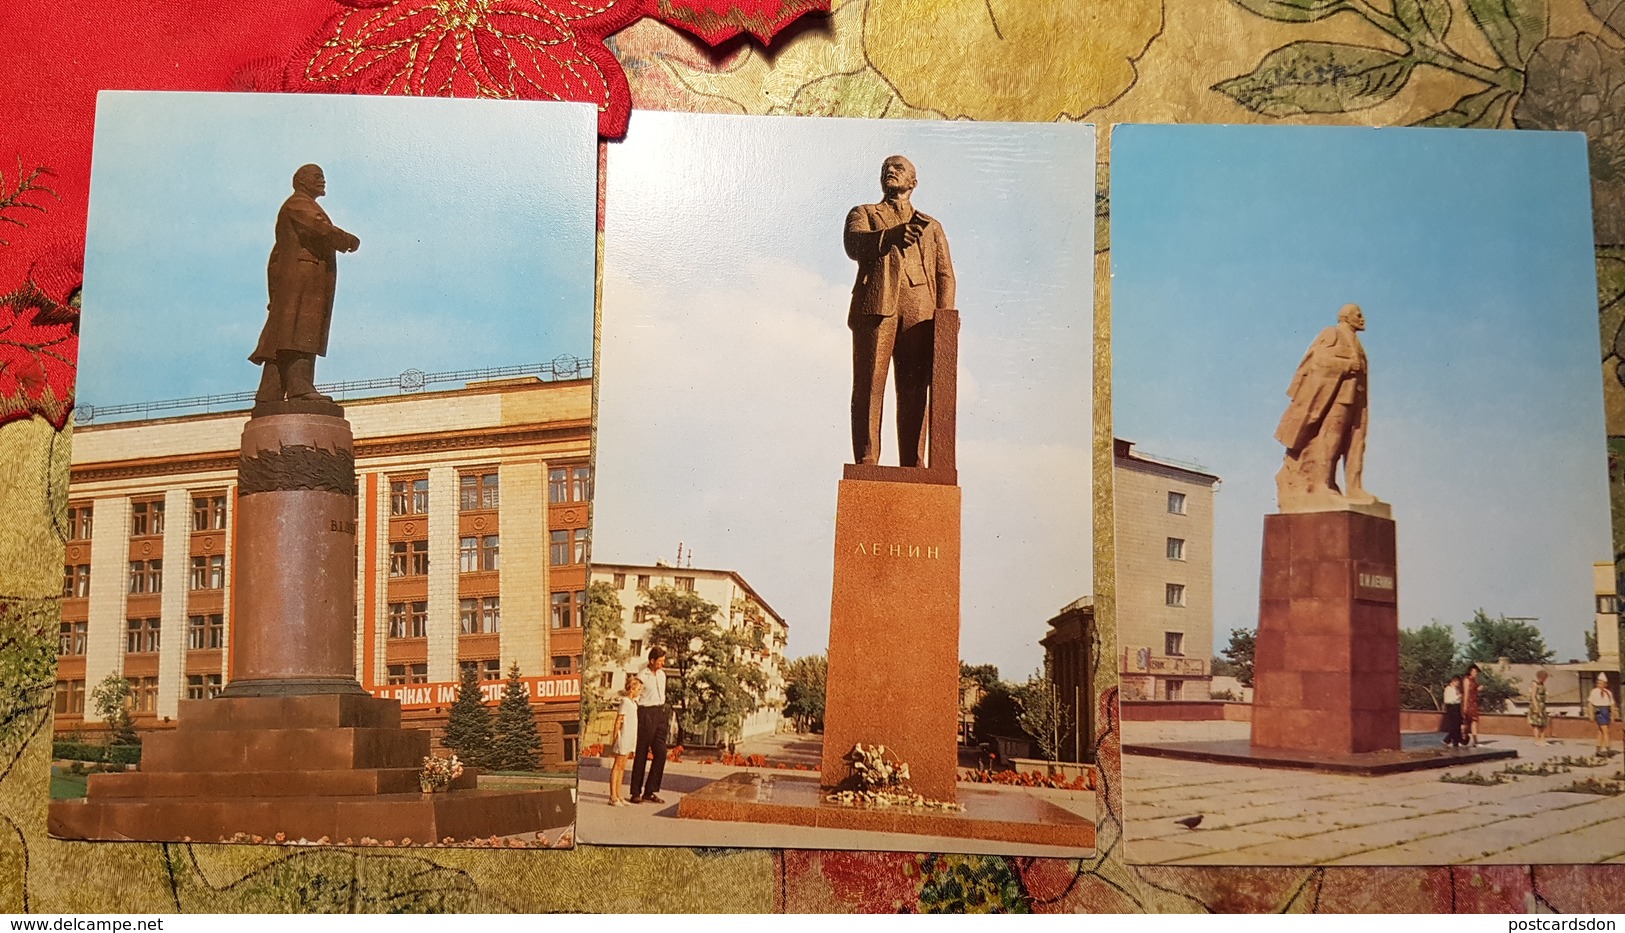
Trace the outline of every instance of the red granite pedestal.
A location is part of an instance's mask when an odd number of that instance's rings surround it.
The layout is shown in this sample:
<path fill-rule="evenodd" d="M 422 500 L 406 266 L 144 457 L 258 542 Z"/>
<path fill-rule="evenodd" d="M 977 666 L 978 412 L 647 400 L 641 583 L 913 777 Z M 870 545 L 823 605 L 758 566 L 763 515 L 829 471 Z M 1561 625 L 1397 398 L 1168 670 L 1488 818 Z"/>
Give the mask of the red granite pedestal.
<path fill-rule="evenodd" d="M 574 803 L 569 790 L 477 790 L 475 772 L 469 769 L 445 793 L 421 793 L 418 775 L 431 741 L 427 730 L 401 729 L 398 702 L 348 694 L 228 698 L 182 702 L 176 730 L 144 737 L 142 771 L 89 776 L 86 799 L 54 801 L 49 810 L 49 833 L 57 838 L 216 842 L 247 836 L 340 843 L 368 838 L 421 844 L 521 834 L 565 827 L 573 821 Z"/>
<path fill-rule="evenodd" d="M 836 523 L 834 573 L 826 694 L 822 784 L 834 787 L 847 779 L 850 769 L 845 757 L 857 743 L 886 746 L 889 757 L 908 763 L 913 790 L 931 799 L 954 800 L 956 792 L 959 664 L 961 491 L 957 486 L 926 482 L 893 482 L 848 478 L 839 483 Z"/>
<path fill-rule="evenodd" d="M 1351 754 L 1400 749 L 1398 626 L 1395 522 L 1390 518 L 1353 510 L 1273 514 L 1265 517 L 1259 624 L 1255 654 L 1251 746 L 1263 749 L 1295 750 L 1313 754 Z"/>

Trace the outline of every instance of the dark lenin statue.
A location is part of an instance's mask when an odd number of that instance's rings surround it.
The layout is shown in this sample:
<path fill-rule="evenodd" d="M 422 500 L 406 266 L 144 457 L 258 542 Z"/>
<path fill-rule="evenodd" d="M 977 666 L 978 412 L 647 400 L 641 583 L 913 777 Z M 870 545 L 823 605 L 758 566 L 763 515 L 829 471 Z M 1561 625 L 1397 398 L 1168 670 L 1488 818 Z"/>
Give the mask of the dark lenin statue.
<path fill-rule="evenodd" d="M 314 382 L 314 358 L 326 354 L 336 283 L 336 252 L 354 252 L 360 245 L 359 238 L 334 225 L 316 199 L 327 193 L 321 167 L 306 163 L 293 174 L 293 192 L 280 208 L 275 225 L 275 243 L 268 259 L 268 318 L 250 360 L 262 365 L 262 377 L 256 396 L 256 405 L 286 401 L 329 403 L 333 400 L 317 391 Z"/>
<path fill-rule="evenodd" d="M 894 154 L 883 162 L 880 179 L 885 198 L 879 203 L 856 206 L 847 215 L 844 232 L 845 251 L 858 265 L 847 324 L 853 333 L 853 383 L 851 413 L 854 464 L 877 465 L 880 457 L 880 432 L 887 372 L 894 364 L 900 467 L 927 466 L 927 410 L 933 374 L 933 319 L 937 311 L 954 309 L 956 283 L 946 237 L 939 222 L 912 207 L 909 197 L 916 185 L 916 171 L 908 159 Z"/>

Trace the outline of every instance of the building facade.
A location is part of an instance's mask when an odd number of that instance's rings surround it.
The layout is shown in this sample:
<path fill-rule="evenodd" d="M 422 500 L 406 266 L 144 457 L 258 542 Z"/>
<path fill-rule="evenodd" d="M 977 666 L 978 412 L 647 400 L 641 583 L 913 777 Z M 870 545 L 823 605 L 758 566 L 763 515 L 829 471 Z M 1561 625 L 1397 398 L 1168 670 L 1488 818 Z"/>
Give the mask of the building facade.
<path fill-rule="evenodd" d="M 1118 641 L 1122 700 L 1207 700 L 1210 694 L 1213 623 L 1213 509 L 1220 478 L 1199 469 L 1140 453 L 1129 440 L 1114 439 L 1114 463 Z"/>
<path fill-rule="evenodd" d="M 1092 657 L 1096 643 L 1094 602 L 1092 596 L 1083 596 L 1064 607 L 1047 622 L 1047 634 L 1039 641 L 1045 652 L 1046 673 L 1057 694 L 1061 708 L 1065 711 L 1066 728 L 1062 737 L 1059 761 L 1088 762 L 1094 758 L 1094 693 L 1091 672 L 1093 668 Z"/>
<path fill-rule="evenodd" d="M 736 571 L 667 566 L 663 561 L 652 565 L 593 563 L 591 581 L 610 584 L 621 607 L 623 634 L 619 641 L 627 660 L 611 669 L 587 673 L 596 678 L 602 695 L 613 696 L 625 687 L 627 675 L 646 667 L 652 623 L 647 617 L 642 593 L 666 585 L 691 592 L 719 608 L 716 624 L 736 631 L 752 624 L 760 626 L 763 648 L 746 658 L 766 675 L 766 688 L 741 728 L 741 740 L 779 732 L 785 700 L 784 651 L 787 641 L 787 623 Z M 717 744 L 724 736 L 697 737 L 704 744 Z M 675 667 L 667 666 L 668 678 L 679 675 Z"/>
<path fill-rule="evenodd" d="M 511 665 L 519 666 L 543 737 L 544 767 L 574 760 L 579 733 L 578 711 L 592 488 L 590 378 L 545 382 L 533 377 L 471 383 L 460 389 L 343 402 L 354 433 L 358 490 L 356 577 L 357 679 L 376 695 L 396 697 L 419 726 L 442 723 L 465 666 L 476 669 L 494 701 Z M 133 684 L 136 724 L 154 726 L 175 717 L 179 700 L 210 698 L 230 681 L 237 457 L 245 411 L 75 427 L 73 438 L 56 707 L 58 732 L 84 726 L 89 693 L 108 674 L 121 674 Z"/>

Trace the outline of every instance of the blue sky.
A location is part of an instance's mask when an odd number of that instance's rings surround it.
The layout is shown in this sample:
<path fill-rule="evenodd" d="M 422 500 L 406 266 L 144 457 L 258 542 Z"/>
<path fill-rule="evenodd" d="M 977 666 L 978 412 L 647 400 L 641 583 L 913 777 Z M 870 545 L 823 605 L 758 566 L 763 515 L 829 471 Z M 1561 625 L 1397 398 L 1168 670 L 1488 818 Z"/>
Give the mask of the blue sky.
<path fill-rule="evenodd" d="M 828 640 L 836 488 L 850 447 L 851 337 L 845 323 L 856 266 L 842 251 L 842 226 L 851 206 L 880 200 L 879 168 L 886 155 L 904 153 L 919 170 L 914 205 L 943 223 L 954 262 L 962 318 L 958 462 L 963 493 L 962 658 L 997 664 L 1006 678 L 1023 679 L 1040 665 L 1045 621 L 1068 602 L 1092 591 L 1090 485 L 1094 136 L 1090 125 L 1028 125 L 682 115 L 639 111 L 625 142 L 610 144 L 594 555 L 606 561 L 647 562 L 675 556 L 679 542 L 692 551 L 694 567 L 737 569 L 790 624 L 790 656 L 823 652 Z M 881 463 L 896 464 L 895 435 L 887 419 Z"/>
<path fill-rule="evenodd" d="M 1284 391 L 1307 345 L 1347 301 L 1362 305 L 1367 319 L 1371 421 L 1365 486 L 1393 506 L 1399 542 L 1401 627 L 1468 620 L 1475 609 L 1535 618 L 1560 660 L 1583 656 L 1582 634 L 1592 623 L 1591 566 L 1611 558 L 1595 284 L 1585 141 L 1581 134 L 1405 129 L 1120 125 L 1111 140 L 1114 427 L 1146 452 L 1201 464 L 1223 477 L 1216 505 L 1215 640 L 1222 647 L 1231 628 L 1256 626 L 1261 516 L 1275 509 L 1273 477 L 1283 453 L 1271 436 L 1287 402 Z"/>
<path fill-rule="evenodd" d="M 590 359 L 595 239 L 595 114 L 590 105 L 349 96 L 103 92 L 98 97 L 87 242 L 79 398 L 93 406 L 252 390 L 260 369 L 247 361 L 266 317 L 266 268 L 278 208 L 291 192 L 292 171 L 308 161 L 323 166 L 329 194 L 320 201 L 335 223 L 361 238 L 361 250 L 341 256 L 329 354 L 316 365 L 318 382 L 393 376 L 409 368 L 429 372 L 549 361 L 562 353 Z"/>

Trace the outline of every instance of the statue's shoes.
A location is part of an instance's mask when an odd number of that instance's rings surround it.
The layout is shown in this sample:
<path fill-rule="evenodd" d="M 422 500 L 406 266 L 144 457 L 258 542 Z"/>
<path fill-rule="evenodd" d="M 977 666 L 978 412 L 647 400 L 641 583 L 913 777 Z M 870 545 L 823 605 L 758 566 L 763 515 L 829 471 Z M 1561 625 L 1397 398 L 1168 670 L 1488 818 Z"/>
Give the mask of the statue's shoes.
<path fill-rule="evenodd" d="M 334 402 L 331 397 L 315 391 L 288 396 L 288 401 Z"/>

